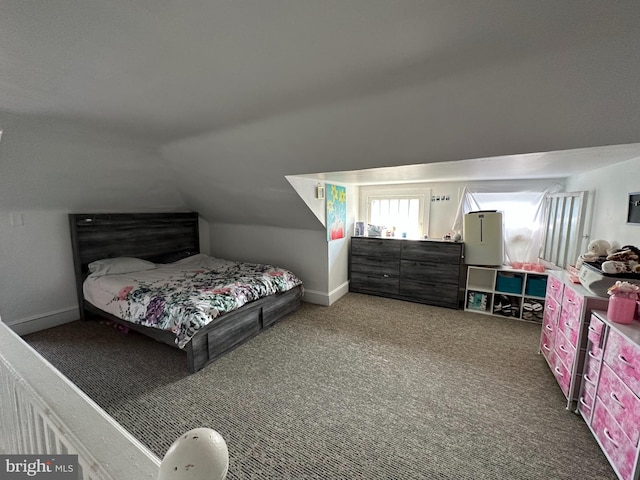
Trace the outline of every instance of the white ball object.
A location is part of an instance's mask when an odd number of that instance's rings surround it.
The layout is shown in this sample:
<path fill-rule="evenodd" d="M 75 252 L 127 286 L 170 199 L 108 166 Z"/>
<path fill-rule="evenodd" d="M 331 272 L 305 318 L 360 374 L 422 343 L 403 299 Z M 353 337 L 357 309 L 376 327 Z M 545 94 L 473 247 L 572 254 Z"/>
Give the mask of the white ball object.
<path fill-rule="evenodd" d="M 170 447 L 162 460 L 158 480 L 223 480 L 228 472 L 229 462 L 228 448 L 224 439 L 218 432 L 209 428 L 197 428 L 189 431 L 178 438 Z"/>

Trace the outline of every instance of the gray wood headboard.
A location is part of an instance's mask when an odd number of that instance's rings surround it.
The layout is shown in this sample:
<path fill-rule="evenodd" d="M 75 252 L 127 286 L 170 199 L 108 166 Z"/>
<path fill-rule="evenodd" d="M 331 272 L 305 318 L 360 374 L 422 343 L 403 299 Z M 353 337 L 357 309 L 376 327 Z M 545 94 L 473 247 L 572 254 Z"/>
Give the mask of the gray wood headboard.
<path fill-rule="evenodd" d="M 88 273 L 88 264 L 96 260 L 124 256 L 141 258 L 158 263 L 168 263 L 199 252 L 198 212 L 182 212 L 180 213 L 115 213 L 69 214 L 70 229 L 77 291 L 80 310 L 83 318 L 84 301 L 82 289 L 82 284 Z"/>

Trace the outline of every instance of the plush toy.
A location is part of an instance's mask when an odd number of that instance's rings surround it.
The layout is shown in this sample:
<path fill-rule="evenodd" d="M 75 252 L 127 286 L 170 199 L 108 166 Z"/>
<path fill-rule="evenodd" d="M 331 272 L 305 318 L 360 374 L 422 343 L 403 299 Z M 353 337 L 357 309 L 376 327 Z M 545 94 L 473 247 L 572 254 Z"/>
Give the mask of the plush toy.
<path fill-rule="evenodd" d="M 601 270 L 605 273 L 609 274 L 630 273 L 636 273 L 640 272 L 640 264 L 634 260 L 624 261 L 608 260 L 603 262 L 601 266 Z"/>
<path fill-rule="evenodd" d="M 594 240 L 589 243 L 588 247 L 588 251 L 579 256 L 576 262 L 576 269 L 580 269 L 584 261 L 590 262 L 595 261 L 599 259 L 599 257 L 606 257 L 610 252 L 611 247 L 610 243 L 605 240 Z"/>

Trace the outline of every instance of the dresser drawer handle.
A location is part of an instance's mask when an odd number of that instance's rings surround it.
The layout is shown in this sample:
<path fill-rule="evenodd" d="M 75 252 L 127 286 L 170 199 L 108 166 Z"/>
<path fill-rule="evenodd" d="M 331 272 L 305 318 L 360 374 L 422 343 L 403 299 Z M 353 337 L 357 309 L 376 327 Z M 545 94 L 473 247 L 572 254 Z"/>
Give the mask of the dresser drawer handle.
<path fill-rule="evenodd" d="M 553 332 L 553 328 L 550 324 L 546 324 L 545 328 L 551 332 Z"/>
<path fill-rule="evenodd" d="M 635 368 L 633 364 L 628 361 L 622 354 L 619 354 L 618 357 L 619 360 L 624 364 L 631 368 Z"/>
<path fill-rule="evenodd" d="M 551 351 L 551 349 L 546 343 L 542 343 L 544 344 L 542 345 L 545 350 L 550 351 Z"/>
<path fill-rule="evenodd" d="M 619 444 L 615 442 L 615 441 L 611 436 L 609 431 L 605 426 L 604 430 L 604 434 L 607 438 L 614 446 L 615 448 L 619 448 Z"/>
<path fill-rule="evenodd" d="M 569 322 L 565 322 L 564 324 L 569 330 L 573 330 L 573 329 L 570 323 Z"/>
<path fill-rule="evenodd" d="M 588 353 L 589 357 L 597 361 L 600 361 L 601 359 L 601 357 L 598 357 L 589 350 Z"/>
<path fill-rule="evenodd" d="M 564 375 L 559 368 L 560 367 L 555 367 L 554 370 L 559 376 L 563 377 Z"/>
<path fill-rule="evenodd" d="M 596 332 L 597 331 L 596 328 L 590 325 L 588 328 L 588 330 L 592 332 Z"/>
<path fill-rule="evenodd" d="M 618 399 L 617 395 L 613 392 L 610 393 L 610 398 L 623 409 L 625 409 L 625 405 Z"/>
<path fill-rule="evenodd" d="M 547 309 L 552 312 L 555 312 L 555 308 L 552 308 L 554 307 L 550 304 L 547 304 Z"/>
<path fill-rule="evenodd" d="M 569 353 L 565 346 L 562 344 L 561 343 L 558 347 L 558 349 L 564 353 Z"/>
<path fill-rule="evenodd" d="M 592 408 L 590 407 L 592 406 L 585 402 L 584 397 L 585 396 L 581 396 L 579 399 L 579 403 L 584 406 L 588 408 Z"/>
<path fill-rule="evenodd" d="M 589 374 L 585 374 L 583 377 L 584 380 L 589 383 L 593 385 L 596 385 L 595 381 L 591 380 L 588 375 Z"/>

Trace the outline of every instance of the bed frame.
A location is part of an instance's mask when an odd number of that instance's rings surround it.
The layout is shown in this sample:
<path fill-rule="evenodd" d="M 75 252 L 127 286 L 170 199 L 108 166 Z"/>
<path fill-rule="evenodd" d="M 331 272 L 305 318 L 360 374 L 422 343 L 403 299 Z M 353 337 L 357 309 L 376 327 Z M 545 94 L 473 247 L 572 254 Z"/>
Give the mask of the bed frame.
<path fill-rule="evenodd" d="M 69 214 L 76 284 L 81 319 L 86 320 L 94 316 L 105 318 L 177 348 L 173 333 L 127 322 L 97 308 L 84 299 L 82 284 L 88 274 L 88 264 L 98 259 L 125 256 L 136 257 L 159 263 L 169 263 L 199 252 L 198 214 L 194 212 L 186 213 Z M 200 330 L 184 348 L 187 354 L 187 365 L 190 372 L 196 372 L 222 355 L 266 329 L 288 314 L 298 309 L 301 303 L 302 287 L 298 286 L 294 289 L 257 300 L 245 305 L 239 309 L 222 315 Z"/>

